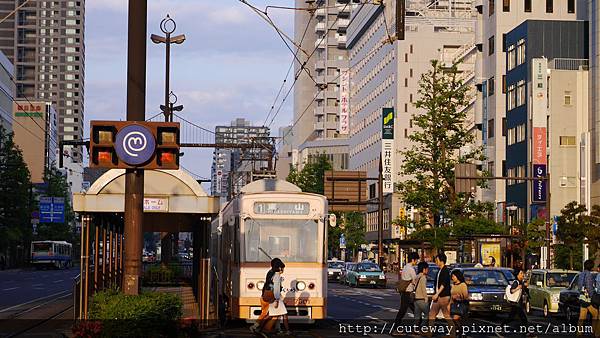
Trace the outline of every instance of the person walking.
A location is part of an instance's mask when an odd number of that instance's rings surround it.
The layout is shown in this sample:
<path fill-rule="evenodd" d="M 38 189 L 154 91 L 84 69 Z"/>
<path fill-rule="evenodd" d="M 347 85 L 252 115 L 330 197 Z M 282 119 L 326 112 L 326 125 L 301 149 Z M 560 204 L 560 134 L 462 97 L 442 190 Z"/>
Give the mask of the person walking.
<path fill-rule="evenodd" d="M 432 297 L 432 302 L 429 314 L 429 321 L 430 325 L 435 321 L 437 314 L 441 311 L 445 319 L 452 328 L 454 325 L 449 310 L 451 291 L 451 286 L 450 271 L 446 264 L 447 260 L 446 256 L 443 252 L 436 255 L 435 261 L 439 268 L 434 285 L 435 289 L 435 293 Z M 453 337 L 455 332 L 451 329 L 449 336 Z"/>
<path fill-rule="evenodd" d="M 415 312 L 414 299 L 415 283 L 417 276 L 415 266 L 418 262 L 419 256 L 415 251 L 408 254 L 408 263 L 404 267 L 401 274 L 398 287 L 398 291 L 400 291 L 401 297 L 399 309 L 395 319 L 395 324 L 400 325 L 408 310 L 410 308 L 413 313 Z"/>
<path fill-rule="evenodd" d="M 587 318 L 588 314 L 591 316 L 593 331 L 595 328 L 599 313 L 597 308 L 592 305 L 592 298 L 594 294 L 595 287 L 592 272 L 594 265 L 594 260 L 589 259 L 584 262 L 584 267 L 582 272 L 579 277 L 578 282 L 580 293 L 579 299 L 580 307 L 579 320 L 578 325 L 582 327 Z"/>
<path fill-rule="evenodd" d="M 451 274 L 452 285 L 451 288 L 451 299 L 450 312 L 455 325 L 455 331 L 457 337 L 464 336 L 461 329 L 462 323 L 468 314 L 468 305 L 469 307 L 468 298 L 469 298 L 468 289 L 463 273 L 459 270 L 453 270 Z"/>
<path fill-rule="evenodd" d="M 419 262 L 417 268 L 418 274 L 417 278 L 415 282 L 415 292 L 414 313 L 416 324 L 417 326 L 421 326 L 424 320 L 426 324 L 429 314 L 429 305 L 427 291 L 427 277 L 429 270 L 429 263 L 421 261 L 423 262 Z"/>
<path fill-rule="evenodd" d="M 281 304 L 279 304 L 281 293 L 281 285 L 282 279 L 281 274 L 284 271 L 285 265 L 278 257 L 271 260 L 271 268 L 267 273 L 265 279 L 265 283 L 263 287 L 260 300 L 261 308 L 261 313 L 258 318 L 256 323 L 250 327 L 250 331 L 256 334 L 263 335 L 262 331 L 269 318 L 269 309 L 272 303 L 278 302 L 276 308 Z"/>
<path fill-rule="evenodd" d="M 503 326 L 513 321 L 519 316 L 521 327 L 528 325 L 528 319 L 525 310 L 525 306 L 526 302 L 529 297 L 528 283 L 525 280 L 525 275 L 523 269 L 515 268 L 515 274 L 517 278 L 512 284 L 510 290 L 511 294 L 519 293 L 518 299 L 516 299 L 516 302 L 508 302 L 511 306 L 511 311 L 506 319 L 502 323 Z M 529 334 L 530 337 L 534 334 Z"/>

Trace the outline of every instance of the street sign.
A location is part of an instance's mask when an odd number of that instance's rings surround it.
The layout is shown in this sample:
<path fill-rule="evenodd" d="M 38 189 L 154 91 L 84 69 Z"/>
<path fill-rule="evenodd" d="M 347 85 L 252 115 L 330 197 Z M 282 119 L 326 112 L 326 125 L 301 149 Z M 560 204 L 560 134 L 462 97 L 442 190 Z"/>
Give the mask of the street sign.
<path fill-rule="evenodd" d="M 40 197 L 39 206 L 39 223 L 65 223 L 65 213 L 64 198 L 56 197 Z"/>
<path fill-rule="evenodd" d="M 143 125 L 137 125 L 133 124 L 123 128 L 116 134 L 115 151 L 120 159 L 127 164 L 134 166 L 144 164 L 152 158 L 154 154 L 156 146 L 156 142 L 154 136 L 150 130 Z"/>
<path fill-rule="evenodd" d="M 346 247 L 346 242 L 344 234 L 341 234 L 340 237 L 339 241 L 339 245 L 340 249 L 345 249 Z"/>

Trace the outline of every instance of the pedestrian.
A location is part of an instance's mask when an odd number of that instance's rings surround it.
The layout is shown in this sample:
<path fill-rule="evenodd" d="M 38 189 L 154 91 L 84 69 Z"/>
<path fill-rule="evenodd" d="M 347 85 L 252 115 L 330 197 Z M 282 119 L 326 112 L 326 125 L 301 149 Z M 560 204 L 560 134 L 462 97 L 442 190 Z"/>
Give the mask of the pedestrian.
<path fill-rule="evenodd" d="M 529 297 L 528 283 L 525 280 L 525 275 L 523 270 L 519 268 L 515 268 L 515 272 L 517 279 L 511 284 L 510 291 L 511 294 L 515 294 L 518 293 L 519 295 L 515 302 L 508 302 L 511 306 L 511 311 L 506 319 L 502 323 L 503 326 L 515 320 L 516 317 L 519 317 L 520 321 L 520 327 L 525 327 L 528 325 L 528 321 L 525 310 L 525 306 L 526 302 Z"/>
<path fill-rule="evenodd" d="M 583 326 L 585 320 L 586 320 L 589 312 L 592 322 L 592 328 L 594 328 L 598 319 L 598 309 L 592 305 L 592 298 L 594 294 L 594 279 L 592 273 L 594 265 L 594 260 L 589 259 L 584 262 L 584 268 L 578 279 L 578 284 L 580 292 L 579 300 L 580 306 L 579 321 L 578 325 Z"/>
<path fill-rule="evenodd" d="M 255 324 L 250 327 L 250 331 L 256 334 L 264 335 L 262 332 L 264 327 L 269 321 L 269 309 L 272 305 L 276 308 L 282 306 L 284 310 L 286 308 L 282 301 L 280 304 L 281 290 L 282 286 L 281 285 L 282 279 L 281 275 L 284 271 L 285 265 L 278 257 L 271 260 L 271 268 L 267 273 L 265 279 L 265 283 L 263 287 L 260 300 L 261 308 L 261 313 Z M 287 311 L 284 319 L 284 323 L 287 330 L 289 331 L 289 327 L 287 325 Z"/>
<path fill-rule="evenodd" d="M 451 286 L 450 271 L 446 264 L 447 260 L 446 256 L 443 252 L 436 255 L 435 261 L 439 268 L 434 285 L 435 289 L 435 293 L 432 297 L 432 302 L 429 314 L 429 321 L 430 325 L 435 321 L 437 314 L 441 311 L 445 319 L 452 328 L 454 326 L 449 310 L 451 291 Z M 454 336 L 452 330 L 450 331 L 448 336 Z"/>
<path fill-rule="evenodd" d="M 451 274 L 452 285 L 451 290 L 451 303 L 450 310 L 455 326 L 455 332 L 457 336 L 464 336 L 461 329 L 462 325 L 468 313 L 469 304 L 468 301 L 469 296 L 468 289 L 463 273 L 459 270 L 453 270 Z"/>
<path fill-rule="evenodd" d="M 427 277 L 429 270 L 429 263 L 422 261 L 419 262 L 417 267 L 418 275 L 415 284 L 414 316 L 416 321 L 416 326 L 421 326 L 423 323 L 423 318 L 427 324 L 429 313 L 429 305 L 427 291 Z"/>
<path fill-rule="evenodd" d="M 408 262 L 403 268 L 398 285 L 398 290 L 401 294 L 400 305 L 395 321 L 396 326 L 400 325 L 409 308 L 414 313 L 415 309 L 414 304 L 414 299 L 415 283 L 417 276 L 415 266 L 419 260 L 419 256 L 415 251 L 408 254 Z"/>
<path fill-rule="evenodd" d="M 492 267 L 492 268 L 496 266 L 496 261 L 494 257 L 493 256 L 489 256 L 490 263 L 490 267 Z"/>

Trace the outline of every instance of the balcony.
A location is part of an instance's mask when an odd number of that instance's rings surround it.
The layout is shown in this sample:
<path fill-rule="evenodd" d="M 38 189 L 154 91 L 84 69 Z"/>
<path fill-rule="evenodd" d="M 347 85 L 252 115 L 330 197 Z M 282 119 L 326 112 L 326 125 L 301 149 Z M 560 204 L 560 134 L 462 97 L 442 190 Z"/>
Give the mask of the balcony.
<path fill-rule="evenodd" d="M 338 10 L 338 15 L 341 17 L 347 17 L 350 15 L 351 9 L 352 6 L 349 4 L 337 4 L 336 6 Z"/>
<path fill-rule="evenodd" d="M 321 61 L 316 61 L 315 66 L 315 70 L 324 70 L 325 68 L 325 61 L 319 60 Z"/>
<path fill-rule="evenodd" d="M 324 130 L 325 128 L 325 122 L 321 121 L 319 122 L 315 122 L 313 126 L 314 128 L 314 130 Z"/>
<path fill-rule="evenodd" d="M 346 47 L 347 37 L 346 35 L 345 35 L 340 35 L 336 38 L 338 46 L 339 47 L 343 48 Z"/>
<path fill-rule="evenodd" d="M 318 38 L 315 42 L 315 48 L 319 49 L 323 49 L 327 46 L 326 45 L 325 39 Z"/>
<path fill-rule="evenodd" d="M 326 12 L 325 8 L 318 8 L 316 11 L 316 17 L 319 18 L 319 17 L 324 18 L 326 16 Z"/>
<path fill-rule="evenodd" d="M 326 79 L 325 75 L 317 75 L 316 77 L 315 75 L 315 80 L 317 84 L 324 84 L 326 83 Z"/>
<path fill-rule="evenodd" d="M 326 26 L 325 22 L 318 22 L 315 26 L 315 32 L 319 33 L 320 32 L 325 32 L 326 28 Z"/>
<path fill-rule="evenodd" d="M 337 31 L 340 32 L 346 32 L 349 24 L 351 20 L 347 19 L 339 18 L 337 22 Z"/>

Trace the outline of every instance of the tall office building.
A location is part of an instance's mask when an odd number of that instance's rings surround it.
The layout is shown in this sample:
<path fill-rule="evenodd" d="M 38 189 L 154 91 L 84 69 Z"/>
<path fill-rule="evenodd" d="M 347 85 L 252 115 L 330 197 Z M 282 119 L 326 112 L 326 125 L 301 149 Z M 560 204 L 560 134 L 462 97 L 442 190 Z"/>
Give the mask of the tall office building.
<path fill-rule="evenodd" d="M 487 167 L 492 176 L 507 176 L 506 136 L 508 127 L 506 119 L 507 97 L 506 72 L 508 47 L 505 42 L 506 34 L 527 20 L 559 20 L 564 21 L 587 20 L 587 0 L 525 0 L 521 1 L 501 0 L 478 1 L 476 7 L 479 15 L 476 33 L 477 45 L 479 50 L 476 68 L 476 78 L 479 83 L 480 91 L 476 108 L 477 123 L 482 125 L 482 140 L 487 158 Z M 501 180 L 491 180 L 489 184 L 489 189 L 484 190 L 483 200 L 496 203 L 496 221 L 502 222 L 506 220 L 506 182 Z M 526 219 L 525 209 L 522 209 L 520 219 Z"/>
<path fill-rule="evenodd" d="M 49 1 L 41 0 L 0 0 L 0 17 L 9 17 L 0 24 L 0 49 L 14 65 L 15 71 L 16 94 L 18 99 L 23 100 L 52 102 L 58 114 L 59 137 L 63 140 L 81 140 L 83 136 L 84 104 L 84 34 L 85 0 L 74 1 L 60 0 Z M 67 148 L 69 155 L 76 162 L 82 162 L 82 147 Z M 16 10 L 15 15 L 7 15 Z"/>
<path fill-rule="evenodd" d="M 405 178 L 399 173 L 403 160 L 399 151 L 411 146 L 410 135 L 414 130 L 412 116 L 420 111 L 413 106 L 419 98 L 419 81 L 422 75 L 431 69 L 431 60 L 438 60 L 449 65 L 458 60 L 463 60 L 459 67 L 460 75 L 464 83 L 471 88 L 470 95 L 473 99 L 465 109 L 468 116 L 467 127 L 476 132 L 474 120 L 474 99 L 475 93 L 474 66 L 476 55 L 474 40 L 476 15 L 472 9 L 471 1 L 430 1 L 406 0 L 405 40 L 389 43 L 389 37 L 396 34 L 395 18 L 397 1 L 387 0 L 382 7 L 369 3 L 362 4 L 353 12 L 348 32 L 348 42 L 351 90 L 350 101 L 350 153 L 349 166 L 351 170 L 367 171 L 367 177 L 377 177 L 382 149 L 382 132 L 383 108 L 393 108 L 395 113 L 393 124 L 394 133 L 391 178 L 391 182 L 398 182 Z M 410 216 L 412 212 L 400 204 L 401 196 L 396 191 L 385 198 L 383 230 L 384 234 L 384 245 L 394 247 L 393 240 L 402 237 L 398 229 L 392 229 L 389 221 L 399 217 L 400 211 Z M 366 240 L 377 242 L 378 216 L 377 207 L 368 206 L 366 216 Z M 378 195 L 376 182 L 369 182 L 366 198 L 372 199 Z M 390 251 L 389 263 L 401 258 L 398 247 Z"/>
<path fill-rule="evenodd" d="M 600 3 L 595 0 L 589 0 L 589 37 L 590 43 L 589 50 L 590 54 L 589 59 L 589 99 L 590 119 L 589 123 L 591 152 L 589 180 L 591 187 L 590 193 L 591 201 L 590 205 L 600 205 L 600 94 L 600 56 Z"/>
<path fill-rule="evenodd" d="M 215 127 L 215 142 L 218 144 L 232 144 L 247 145 L 254 144 L 253 148 L 216 148 L 213 155 L 213 162 L 211 170 L 211 195 L 226 198 L 238 193 L 242 187 L 253 180 L 255 175 L 265 170 L 268 166 L 267 156 L 269 151 L 263 146 L 269 144 L 270 140 L 270 131 L 268 127 L 260 126 L 254 126 L 248 121 L 242 118 L 232 121 L 230 126 L 219 126 Z"/>
<path fill-rule="evenodd" d="M 2 52 L 0 52 L 0 124 L 5 130 L 12 131 L 12 120 L 13 100 L 15 96 L 15 86 L 13 81 L 10 79 L 14 77 L 14 66 Z"/>
<path fill-rule="evenodd" d="M 294 40 L 309 55 L 298 53 L 299 62 L 295 62 L 295 72 L 300 75 L 294 88 L 294 121 L 293 130 L 295 151 L 297 149 L 296 165 L 300 167 L 314 157 L 324 154 L 328 156 L 335 169 L 348 169 L 348 147 L 347 142 L 349 134 L 348 123 L 348 91 L 347 74 L 348 60 L 346 48 L 346 32 L 350 19 L 351 10 L 358 5 L 353 0 L 320 0 L 316 1 L 296 0 L 296 7 L 314 6 L 314 11 L 295 11 Z"/>

